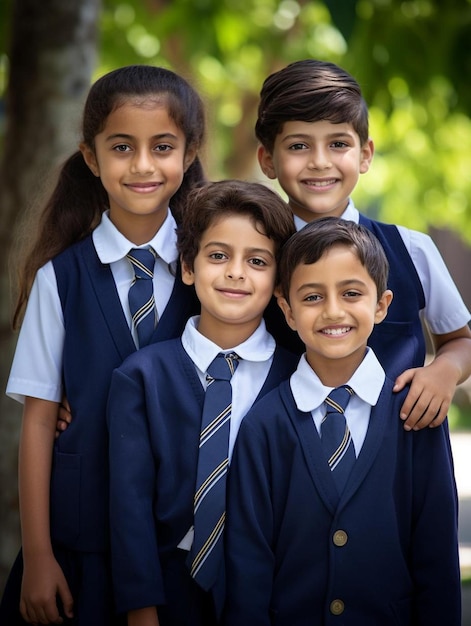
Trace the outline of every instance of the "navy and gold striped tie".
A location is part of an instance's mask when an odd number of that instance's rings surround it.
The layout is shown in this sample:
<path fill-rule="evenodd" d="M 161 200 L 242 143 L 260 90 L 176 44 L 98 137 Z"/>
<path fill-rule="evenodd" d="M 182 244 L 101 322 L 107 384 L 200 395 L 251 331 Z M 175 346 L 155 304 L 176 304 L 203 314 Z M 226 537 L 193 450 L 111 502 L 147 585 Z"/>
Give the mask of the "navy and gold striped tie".
<path fill-rule="evenodd" d="M 347 405 L 354 392 L 349 386 L 344 385 L 340 387 L 333 389 L 326 399 L 327 411 L 321 423 L 321 439 L 323 448 L 330 468 L 339 493 L 339 495 L 342 491 L 356 459 L 354 447 L 350 431 L 346 422 L 344 414 Z"/>
<path fill-rule="evenodd" d="M 226 476 L 228 467 L 228 452 L 232 397 L 231 378 L 238 365 L 238 355 L 232 353 L 224 355 L 220 353 L 208 367 L 207 385 L 202 416 L 196 487 L 194 502 L 194 540 L 188 559 L 191 575 L 203 589 L 208 590 L 215 584 L 223 561 L 223 534 L 225 519 Z"/>
<path fill-rule="evenodd" d="M 131 249 L 127 255 L 135 274 L 134 280 L 129 290 L 128 296 L 133 325 L 137 331 L 139 347 L 142 347 L 148 344 L 155 328 L 157 323 L 157 311 L 154 298 L 153 285 L 153 276 L 156 254 L 152 248 L 146 249 Z"/>

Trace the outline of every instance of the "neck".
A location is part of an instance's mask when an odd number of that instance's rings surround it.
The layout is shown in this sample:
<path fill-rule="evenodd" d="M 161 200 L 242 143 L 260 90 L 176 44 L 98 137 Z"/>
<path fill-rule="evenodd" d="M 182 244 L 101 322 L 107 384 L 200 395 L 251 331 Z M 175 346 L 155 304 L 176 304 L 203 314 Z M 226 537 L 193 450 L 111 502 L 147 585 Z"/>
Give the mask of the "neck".
<path fill-rule="evenodd" d="M 258 327 L 261 321 L 261 317 L 242 324 L 238 323 L 231 324 L 230 322 L 214 320 L 214 318 L 208 319 L 202 311 L 197 329 L 201 334 L 224 350 L 230 349 L 235 347 L 246 341 L 255 331 Z"/>

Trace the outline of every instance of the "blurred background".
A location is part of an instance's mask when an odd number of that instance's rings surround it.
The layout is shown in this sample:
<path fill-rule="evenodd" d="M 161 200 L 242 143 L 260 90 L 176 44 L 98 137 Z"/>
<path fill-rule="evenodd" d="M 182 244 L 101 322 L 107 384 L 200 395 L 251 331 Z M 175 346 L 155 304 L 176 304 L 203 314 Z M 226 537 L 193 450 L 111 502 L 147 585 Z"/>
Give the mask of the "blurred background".
<path fill-rule="evenodd" d="M 17 335 L 10 330 L 12 274 L 9 261 L 14 242 L 22 232 L 22 220 L 33 211 L 59 163 L 77 147 L 82 105 L 91 82 L 107 71 L 123 65 L 142 63 L 166 66 L 187 78 L 201 94 L 207 106 L 208 137 L 203 157 L 208 177 L 215 180 L 231 177 L 269 182 L 257 167 L 254 128 L 259 91 L 265 77 L 292 61 L 311 57 L 335 62 L 351 72 L 360 84 L 370 109 L 370 131 L 377 150 L 369 173 L 362 177 L 353 197 L 358 208 L 370 216 L 428 232 L 436 241 L 466 302 L 471 309 L 471 47 L 471 0 L 283 0 L 72 0 L 0 0 L 0 582 L 1 591 L 9 567 L 20 545 L 17 504 L 17 447 L 21 415 L 19 405 L 3 396 Z M 471 428 L 469 384 L 458 388 L 450 415 L 453 433 Z M 469 569 L 463 567 L 463 581 L 469 578 Z M 471 492 L 464 505 L 470 510 Z M 471 452 L 468 438 L 464 454 Z"/>

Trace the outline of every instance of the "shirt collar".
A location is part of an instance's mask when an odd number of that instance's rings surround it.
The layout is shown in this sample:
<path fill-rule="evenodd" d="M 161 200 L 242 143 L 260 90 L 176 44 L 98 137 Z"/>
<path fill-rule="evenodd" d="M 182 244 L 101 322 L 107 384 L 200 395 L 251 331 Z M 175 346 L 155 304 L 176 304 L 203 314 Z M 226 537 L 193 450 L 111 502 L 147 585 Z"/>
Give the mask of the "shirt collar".
<path fill-rule="evenodd" d="M 150 241 L 140 246 L 136 246 L 125 237 L 116 227 L 111 221 L 108 215 L 109 211 L 104 212 L 100 223 L 94 230 L 92 235 L 95 248 L 100 261 L 104 264 L 112 263 L 124 258 L 131 248 L 136 247 L 147 247 L 151 246 L 163 261 L 168 264 L 175 262 L 178 257 L 177 246 L 176 223 L 174 218 L 169 209 L 165 220 L 158 231 Z"/>
<path fill-rule="evenodd" d="M 359 222 L 359 213 L 354 204 L 353 200 L 349 198 L 349 202 L 344 212 L 340 217 L 343 219 L 357 223 Z M 294 220 L 295 226 L 298 231 L 302 229 L 307 223 L 296 215 L 294 215 Z"/>
<path fill-rule="evenodd" d="M 316 409 L 324 402 L 333 387 L 325 387 L 308 363 L 305 354 L 301 358 L 297 369 L 291 377 L 290 382 L 291 389 L 298 409 L 304 412 L 310 412 Z M 373 351 L 367 347 L 365 357 L 349 381 L 345 382 L 352 388 L 356 395 L 367 404 L 371 406 L 376 405 L 385 380 L 385 373 Z"/>
<path fill-rule="evenodd" d="M 206 372 L 209 365 L 220 352 L 235 352 L 244 360 L 258 362 L 266 361 L 273 355 L 276 345 L 272 336 L 267 331 L 263 318 L 255 331 L 246 341 L 230 349 L 223 350 L 213 342 L 204 336 L 196 329 L 199 321 L 199 316 L 194 316 L 188 320 L 182 335 L 182 343 L 185 350 L 198 369 L 202 372 Z"/>

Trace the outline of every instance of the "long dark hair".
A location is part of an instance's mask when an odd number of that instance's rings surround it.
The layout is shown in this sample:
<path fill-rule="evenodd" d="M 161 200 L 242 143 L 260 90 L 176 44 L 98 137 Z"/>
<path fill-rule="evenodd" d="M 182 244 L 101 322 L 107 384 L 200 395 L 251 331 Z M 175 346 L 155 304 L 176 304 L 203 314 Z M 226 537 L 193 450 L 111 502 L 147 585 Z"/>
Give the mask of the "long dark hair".
<path fill-rule="evenodd" d="M 60 169 L 56 185 L 40 213 L 39 224 L 35 231 L 30 251 L 24 257 L 24 265 L 19 268 L 18 285 L 18 295 L 13 317 L 13 326 L 17 327 L 24 311 L 34 277 L 38 269 L 69 246 L 87 236 L 98 225 L 102 214 L 108 207 L 108 196 L 99 178 L 93 175 L 84 160 L 81 152 L 77 150 L 65 162 Z M 95 82 L 91 87 L 84 106 L 82 121 L 82 141 L 89 149 L 94 150 L 95 137 L 102 131 L 111 112 L 131 99 L 164 98 L 169 115 L 184 134 L 186 139 L 186 150 L 193 149 L 197 150 L 203 145 L 205 130 L 205 118 L 202 100 L 194 89 L 184 78 L 165 68 L 146 65 L 132 65 L 113 70 Z M 184 175 L 182 184 L 170 201 L 172 212 L 178 222 L 187 195 L 192 188 L 206 179 L 198 155 Z"/>

